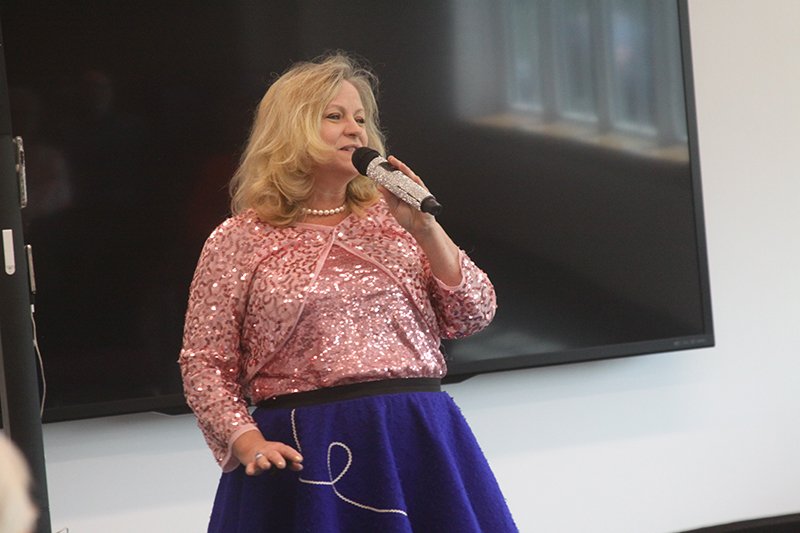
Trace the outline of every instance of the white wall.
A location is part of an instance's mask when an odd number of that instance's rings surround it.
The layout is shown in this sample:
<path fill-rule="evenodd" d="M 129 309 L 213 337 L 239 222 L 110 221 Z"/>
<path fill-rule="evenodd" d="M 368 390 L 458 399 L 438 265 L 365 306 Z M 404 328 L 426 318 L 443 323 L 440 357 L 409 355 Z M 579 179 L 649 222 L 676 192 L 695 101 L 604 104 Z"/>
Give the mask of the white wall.
<path fill-rule="evenodd" d="M 482 376 L 447 389 L 462 407 L 490 459 L 522 531 L 552 533 L 666 533 L 718 523 L 800 511 L 800 285 L 800 41 L 800 3 L 795 0 L 690 0 L 706 218 L 717 343 L 716 348 Z M 70 533 L 203 532 L 219 474 L 191 417 L 144 415 L 46 425 L 45 438 L 54 531 L 69 526 Z"/>

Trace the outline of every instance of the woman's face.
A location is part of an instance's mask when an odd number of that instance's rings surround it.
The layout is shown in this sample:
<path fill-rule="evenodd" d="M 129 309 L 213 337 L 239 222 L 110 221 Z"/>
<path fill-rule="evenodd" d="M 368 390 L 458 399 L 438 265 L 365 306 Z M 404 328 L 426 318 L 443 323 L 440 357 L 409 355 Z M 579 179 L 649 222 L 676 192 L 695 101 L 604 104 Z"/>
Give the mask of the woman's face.
<path fill-rule="evenodd" d="M 351 83 L 344 81 L 339 92 L 326 107 L 323 113 L 320 133 L 323 141 L 331 145 L 334 150 L 333 159 L 323 166 L 320 170 L 333 171 L 347 175 L 351 179 L 359 174 L 352 163 L 352 154 L 355 149 L 366 146 L 368 142 L 365 124 L 366 118 L 361 99 L 356 89 Z"/>

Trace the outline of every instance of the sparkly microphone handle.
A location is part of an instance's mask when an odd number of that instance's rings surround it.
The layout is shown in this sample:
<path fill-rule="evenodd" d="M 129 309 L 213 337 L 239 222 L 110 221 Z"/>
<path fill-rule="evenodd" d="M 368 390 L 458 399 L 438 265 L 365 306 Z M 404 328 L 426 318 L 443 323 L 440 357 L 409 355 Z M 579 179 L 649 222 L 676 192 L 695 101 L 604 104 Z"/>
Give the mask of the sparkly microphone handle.
<path fill-rule="evenodd" d="M 441 213 L 442 207 L 431 193 L 392 165 L 375 150 L 363 146 L 354 151 L 352 158 L 353 164 L 358 171 L 384 187 L 404 202 L 421 211 L 436 216 Z"/>

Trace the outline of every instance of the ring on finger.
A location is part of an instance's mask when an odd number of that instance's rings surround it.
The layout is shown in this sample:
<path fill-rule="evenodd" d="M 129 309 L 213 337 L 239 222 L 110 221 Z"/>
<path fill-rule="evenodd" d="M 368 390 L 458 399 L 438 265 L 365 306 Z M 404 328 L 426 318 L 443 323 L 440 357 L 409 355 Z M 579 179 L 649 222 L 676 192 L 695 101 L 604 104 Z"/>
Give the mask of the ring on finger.
<path fill-rule="evenodd" d="M 265 456 L 261 453 L 257 453 L 254 457 L 254 460 L 258 460 L 260 458 Z"/>

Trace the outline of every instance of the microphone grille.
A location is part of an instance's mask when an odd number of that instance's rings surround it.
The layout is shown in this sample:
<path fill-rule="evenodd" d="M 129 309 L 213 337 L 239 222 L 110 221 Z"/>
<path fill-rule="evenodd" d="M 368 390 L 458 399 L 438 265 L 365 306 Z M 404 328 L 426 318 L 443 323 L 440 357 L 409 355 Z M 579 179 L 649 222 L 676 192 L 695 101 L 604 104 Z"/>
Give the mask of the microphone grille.
<path fill-rule="evenodd" d="M 359 172 L 362 175 L 366 175 L 367 169 L 370 162 L 376 157 L 380 157 L 380 153 L 375 150 L 367 147 L 362 147 L 355 150 L 352 155 L 352 162 L 354 166 Z"/>

